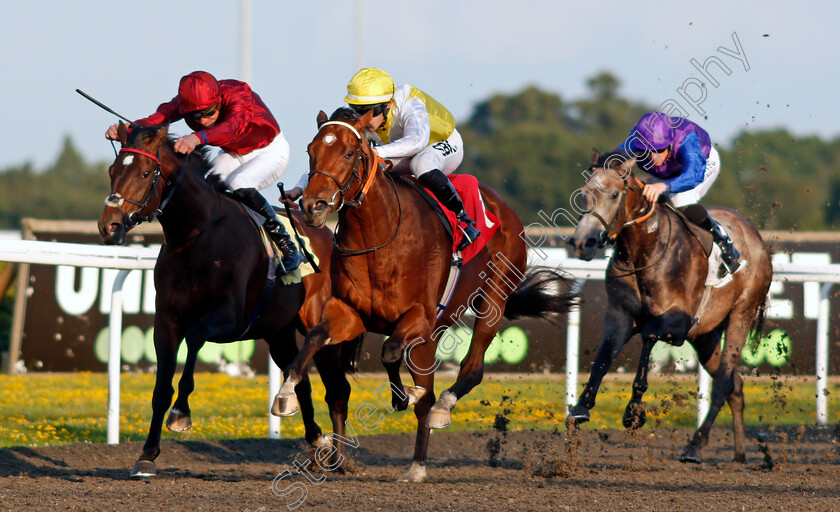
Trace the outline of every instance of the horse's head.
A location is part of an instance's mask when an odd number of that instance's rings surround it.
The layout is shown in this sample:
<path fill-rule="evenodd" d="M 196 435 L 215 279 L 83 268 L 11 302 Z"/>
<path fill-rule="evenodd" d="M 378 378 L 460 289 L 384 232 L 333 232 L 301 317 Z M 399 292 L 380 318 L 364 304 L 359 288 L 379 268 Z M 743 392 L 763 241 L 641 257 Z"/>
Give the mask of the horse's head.
<path fill-rule="evenodd" d="M 625 226 L 633 212 L 641 195 L 642 184 L 632 171 L 635 161 L 622 153 L 607 154 L 602 157 L 597 150 L 593 150 L 590 172 L 586 183 L 580 190 L 585 202 L 584 210 L 570 243 L 575 249 L 576 257 L 588 261 L 593 258 L 597 249 L 604 246 L 609 240 L 614 239 Z"/>
<path fill-rule="evenodd" d="M 127 232 L 139 222 L 150 220 L 158 213 L 161 206 L 163 190 L 172 172 L 164 173 L 161 166 L 172 165 L 172 161 L 164 163 L 163 158 L 175 159 L 170 151 L 162 151 L 167 135 L 168 127 L 150 128 L 135 126 L 129 135 L 124 124 L 120 122 L 118 136 L 122 147 L 114 162 L 108 169 L 111 180 L 111 193 L 105 200 L 105 208 L 98 222 L 99 231 L 104 243 L 110 245 L 120 245 L 124 243 Z"/>
<path fill-rule="evenodd" d="M 338 108 L 328 120 L 326 114 L 321 110 L 317 116 L 318 132 L 307 148 L 309 156 L 309 183 L 303 193 L 301 200 L 305 223 L 312 227 L 323 227 L 326 223 L 327 217 L 331 212 L 340 210 L 344 206 L 358 206 L 366 193 L 379 163 L 369 144 L 366 129 L 373 116 L 373 111 L 369 111 L 360 116 L 350 108 Z"/>

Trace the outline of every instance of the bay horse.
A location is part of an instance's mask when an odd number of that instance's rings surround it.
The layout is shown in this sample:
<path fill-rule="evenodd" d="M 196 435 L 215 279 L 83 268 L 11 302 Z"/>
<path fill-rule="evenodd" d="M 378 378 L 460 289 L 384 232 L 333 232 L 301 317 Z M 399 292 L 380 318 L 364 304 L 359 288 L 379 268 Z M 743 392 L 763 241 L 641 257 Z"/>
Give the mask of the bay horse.
<path fill-rule="evenodd" d="M 571 241 L 578 258 L 589 261 L 606 240 L 615 239 L 616 245 L 606 273 L 607 308 L 605 313 L 603 339 L 592 366 L 590 377 L 578 402 L 568 413 L 576 424 L 588 421 L 601 381 L 619 352 L 633 335 L 641 334 L 642 350 L 630 401 L 623 415 L 623 426 L 632 429 L 641 427 L 646 419 L 642 396 L 646 390 L 649 358 L 654 345 L 659 339 L 678 346 L 687 341 L 694 347 L 703 366 L 713 378 L 711 405 L 708 413 L 679 456 L 682 462 L 701 462 L 700 451 L 707 444 L 711 427 L 724 402 L 728 401 L 733 417 L 735 462 L 745 462 L 744 405 L 743 381 L 737 370 L 742 348 L 753 330 L 760 331 L 765 301 L 772 277 L 770 252 L 755 227 L 743 216 L 734 210 L 718 207 L 708 207 L 709 214 L 724 225 L 748 266 L 731 276 L 733 280 L 721 287 L 707 287 L 708 259 L 697 238 L 690 233 L 685 220 L 664 204 L 651 204 L 641 193 L 643 185 L 632 170 L 636 160 L 620 154 L 610 154 L 598 164 L 600 155 L 594 150 L 588 179 L 581 191 L 587 205 Z M 725 344 L 721 347 L 721 336 L 724 332 Z"/>
<path fill-rule="evenodd" d="M 308 147 L 310 171 L 309 182 L 300 200 L 307 226 L 325 227 L 328 214 L 338 210 L 338 224 L 332 256 L 332 296 L 326 302 L 318 324 L 307 335 L 300 353 L 287 369 L 287 377 L 272 410 L 282 415 L 293 414 L 297 408 L 292 390 L 305 373 L 308 362 L 320 348 L 351 339 L 368 330 L 388 336 L 382 348 L 382 360 L 390 380 L 393 408 L 403 411 L 412 404 L 418 423 L 413 461 L 403 480 L 423 481 L 430 429 L 451 425 L 451 412 L 457 401 L 483 380 L 483 355 L 499 329 L 502 317 L 545 316 L 566 312 L 574 300 L 568 292 L 568 282 L 561 274 L 547 270 L 526 274 L 526 247 L 519 218 L 490 187 L 480 185 L 480 192 L 487 209 L 498 217 L 500 226 L 481 251 L 462 267 L 451 300 L 439 314 L 438 308 L 452 265 L 452 239 L 429 205 L 413 187 L 389 173 L 371 148 L 366 129 L 374 112 L 360 115 L 347 108 L 338 108 L 329 119 L 322 110 L 317 116 L 318 132 Z M 435 402 L 434 379 L 436 345 L 452 349 L 460 340 L 446 338 L 446 327 L 456 322 L 463 325 L 462 315 L 469 306 L 476 316 L 472 340 L 455 383 Z M 404 358 L 416 386 L 403 387 L 399 371 Z"/>
<path fill-rule="evenodd" d="M 303 226 L 299 214 L 295 220 L 309 240 L 323 272 L 306 275 L 301 282 L 285 285 L 277 282 L 271 295 L 264 294 L 270 262 L 259 231 L 242 205 L 210 184 L 204 177 L 210 165 L 205 151 L 185 156 L 173 151 L 174 138 L 167 135 L 168 127 L 134 127 L 129 134 L 121 122 L 117 133 L 122 147 L 110 169 L 111 192 L 97 226 L 105 244 L 124 244 L 127 232 L 140 221 L 158 218 L 165 237 L 155 268 L 156 306 L 154 325 L 154 345 L 158 363 L 152 402 L 153 411 L 148 436 L 131 476 L 155 476 L 155 460 L 160 452 L 160 439 L 163 417 L 173 398 L 172 380 L 176 369 L 176 354 L 182 338 L 186 340 L 188 355 L 176 400 L 165 425 L 173 432 L 184 432 L 192 426 L 188 398 L 194 387 L 193 373 L 199 348 L 207 341 L 225 343 L 245 339 L 266 339 L 272 360 L 281 368 L 288 366 L 298 352 L 294 331 L 305 332 L 318 322 L 322 307 L 330 294 L 329 268 L 331 247 L 329 235 Z M 355 369 L 361 337 L 342 349 L 326 351 L 315 360 L 327 390 L 326 397 L 335 433 L 343 436 L 350 388 L 344 372 Z M 308 376 L 304 376 L 295 390 L 301 401 L 306 440 L 316 446 L 328 442 L 315 421 Z"/>

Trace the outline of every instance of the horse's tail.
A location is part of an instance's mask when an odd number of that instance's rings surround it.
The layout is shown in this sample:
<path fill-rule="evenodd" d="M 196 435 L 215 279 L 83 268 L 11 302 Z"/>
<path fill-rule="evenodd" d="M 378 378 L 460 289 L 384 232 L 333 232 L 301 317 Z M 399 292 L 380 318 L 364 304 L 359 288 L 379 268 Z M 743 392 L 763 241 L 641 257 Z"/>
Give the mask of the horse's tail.
<path fill-rule="evenodd" d="M 361 357 L 361 350 L 364 337 L 364 333 L 351 340 L 345 341 L 341 343 L 341 351 L 340 355 L 341 361 L 341 367 L 344 372 L 350 374 L 356 374 L 359 370 L 359 361 Z"/>
<path fill-rule="evenodd" d="M 573 281 L 557 270 L 543 267 L 532 267 L 526 271 L 525 277 L 518 287 L 509 297 L 506 304 L 504 314 L 509 319 L 515 319 L 525 316 L 543 318 L 553 323 L 557 323 L 557 315 L 566 313 L 573 306 L 579 303 L 579 295 L 572 292 L 572 285 Z"/>

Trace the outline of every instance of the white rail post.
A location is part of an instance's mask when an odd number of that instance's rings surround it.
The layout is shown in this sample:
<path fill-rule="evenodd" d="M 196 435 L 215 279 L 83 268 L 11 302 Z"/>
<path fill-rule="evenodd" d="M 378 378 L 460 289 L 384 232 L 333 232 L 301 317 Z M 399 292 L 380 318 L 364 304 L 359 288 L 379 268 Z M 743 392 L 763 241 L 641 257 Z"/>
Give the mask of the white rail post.
<path fill-rule="evenodd" d="M 112 290 L 111 307 L 109 318 L 108 382 L 107 443 L 112 445 L 119 444 L 120 400 L 120 375 L 122 320 L 122 287 L 131 270 L 120 270 L 115 279 Z"/>
<path fill-rule="evenodd" d="M 580 322 L 580 306 L 576 303 L 569 310 L 567 314 L 566 357 L 566 410 L 568 411 L 577 403 L 577 391 L 579 364 Z M 586 282 L 585 279 L 576 279 L 571 289 L 571 294 L 579 294 Z"/>
<path fill-rule="evenodd" d="M 833 283 L 823 283 L 820 289 L 819 311 L 817 322 L 816 347 L 816 418 L 819 425 L 827 425 L 828 421 L 828 398 L 827 394 L 829 353 L 829 323 L 830 307 L 829 298 Z"/>
<path fill-rule="evenodd" d="M 281 418 L 273 415 L 270 411 L 275 397 L 279 391 L 281 386 L 281 370 L 269 355 L 269 366 L 268 370 L 269 378 L 269 412 L 268 416 L 269 430 L 268 434 L 269 439 L 280 439 L 281 429 Z"/>
<path fill-rule="evenodd" d="M 698 394 L 697 409 L 698 413 L 697 420 L 698 429 L 703 422 L 710 408 L 711 382 L 711 376 L 699 361 L 699 356 L 698 359 Z"/>

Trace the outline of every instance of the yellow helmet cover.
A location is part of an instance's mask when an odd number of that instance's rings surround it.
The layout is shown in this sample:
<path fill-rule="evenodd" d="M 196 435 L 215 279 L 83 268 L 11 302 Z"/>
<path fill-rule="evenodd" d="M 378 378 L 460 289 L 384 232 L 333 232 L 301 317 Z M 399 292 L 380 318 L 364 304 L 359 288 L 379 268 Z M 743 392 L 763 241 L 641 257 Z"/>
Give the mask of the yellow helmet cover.
<path fill-rule="evenodd" d="M 386 72 L 382 70 L 374 68 L 363 68 L 353 76 L 347 87 L 347 95 L 344 99 L 345 102 L 352 105 L 370 105 L 384 103 L 392 99 L 396 89 L 395 85 L 390 75 Z"/>

